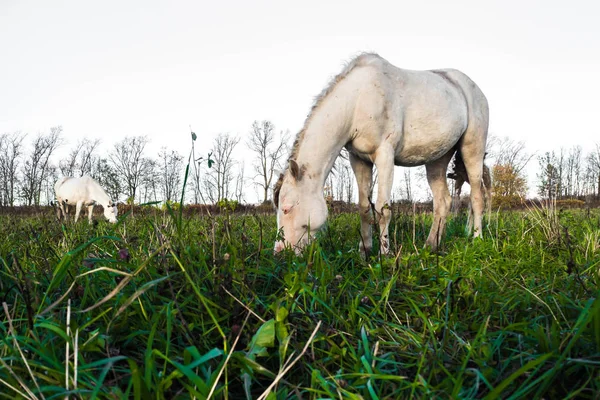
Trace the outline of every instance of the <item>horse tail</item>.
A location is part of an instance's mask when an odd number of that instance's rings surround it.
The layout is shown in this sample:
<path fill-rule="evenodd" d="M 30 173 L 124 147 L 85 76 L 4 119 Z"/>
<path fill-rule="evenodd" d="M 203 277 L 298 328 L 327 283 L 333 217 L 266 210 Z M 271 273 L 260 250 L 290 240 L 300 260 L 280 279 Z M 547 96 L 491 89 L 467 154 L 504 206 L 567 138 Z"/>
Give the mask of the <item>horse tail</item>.
<path fill-rule="evenodd" d="M 459 147 L 455 146 L 454 152 L 454 157 L 452 165 L 452 169 L 450 173 L 447 174 L 447 178 L 458 180 L 463 180 L 468 183 L 468 177 L 466 174 L 466 170 Z"/>
<path fill-rule="evenodd" d="M 485 211 L 486 217 L 487 215 L 488 225 L 491 218 L 492 196 L 492 182 L 491 173 L 489 168 L 484 162 L 483 166 L 482 183 L 484 197 Z"/>
<path fill-rule="evenodd" d="M 484 161 L 483 168 L 482 181 L 483 185 L 489 190 L 491 190 L 492 182 L 491 177 L 491 173 L 489 168 L 485 163 L 485 161 Z"/>

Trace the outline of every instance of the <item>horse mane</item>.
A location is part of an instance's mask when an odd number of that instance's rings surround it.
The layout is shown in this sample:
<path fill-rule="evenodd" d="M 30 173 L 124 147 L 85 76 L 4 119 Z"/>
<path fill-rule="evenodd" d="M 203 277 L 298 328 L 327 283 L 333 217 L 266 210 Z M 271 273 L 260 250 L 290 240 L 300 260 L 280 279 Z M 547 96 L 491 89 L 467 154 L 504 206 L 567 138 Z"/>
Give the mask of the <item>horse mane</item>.
<path fill-rule="evenodd" d="M 365 52 L 355 57 L 347 63 L 341 72 L 332 78 L 319 95 L 315 97 L 313 104 L 301 130 L 300 130 L 295 139 L 288 158 L 285 169 L 283 170 L 274 186 L 273 195 L 273 200 L 275 207 L 278 207 L 279 200 L 279 196 L 285 173 L 289 168 L 289 161 L 296 158 L 298 153 L 300 144 L 303 140 L 307 127 L 315 112 L 326 98 L 343 79 L 347 77 L 352 70 L 358 66 L 365 65 L 369 58 L 381 58 L 378 54 Z"/>
<path fill-rule="evenodd" d="M 61 185 L 68 180 L 72 179 L 72 177 L 66 177 L 66 176 L 61 178 L 56 182 L 55 186 L 59 186 Z"/>

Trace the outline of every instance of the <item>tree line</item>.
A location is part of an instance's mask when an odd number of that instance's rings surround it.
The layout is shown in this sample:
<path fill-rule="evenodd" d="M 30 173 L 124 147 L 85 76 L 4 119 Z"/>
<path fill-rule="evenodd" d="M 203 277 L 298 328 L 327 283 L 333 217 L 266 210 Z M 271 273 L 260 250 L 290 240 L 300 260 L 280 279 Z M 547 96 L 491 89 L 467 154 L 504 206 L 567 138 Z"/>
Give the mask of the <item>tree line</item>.
<path fill-rule="evenodd" d="M 535 192 L 538 198 L 559 200 L 572 199 L 600 199 L 600 143 L 585 153 L 580 145 L 539 154 L 532 153 L 527 150 L 524 142 L 505 137 L 491 136 L 488 140 L 485 163 L 490 169 L 492 176 L 492 193 L 495 206 L 508 207 L 517 205 L 527 198 L 529 193 Z M 341 156 L 336 160 L 333 172 L 327 180 L 324 194 L 332 200 L 350 202 L 354 200 L 354 178 L 343 149 Z M 413 201 L 418 197 L 414 194 L 420 190 L 429 193 L 426 184 L 427 180 L 424 166 L 417 168 L 405 168 L 395 171 L 399 176 L 393 196 L 394 200 Z M 536 181 L 530 186 L 526 172 L 526 168 L 537 161 Z M 449 188 L 454 192 L 454 180 L 449 179 Z M 375 170 L 374 187 L 377 182 L 377 175 Z"/>
<path fill-rule="evenodd" d="M 506 137 L 502 138 L 493 137 L 489 145 L 490 153 L 492 160 L 492 191 L 497 205 L 514 205 L 527 197 L 529 190 L 525 168 L 532 161 L 537 160 L 536 182 L 532 188 L 537 194 L 538 198 L 559 200 L 574 199 L 583 200 L 592 198 L 600 200 L 600 144 L 586 153 L 579 144 L 568 148 L 561 147 L 558 151 L 548 151 L 541 154 L 529 153 L 526 149 L 523 141 L 515 141 Z"/>
<path fill-rule="evenodd" d="M 188 159 L 175 150 L 164 147 L 155 155 L 149 155 L 147 149 L 150 139 L 146 136 L 129 136 L 114 144 L 106 154 L 100 152 L 100 139 L 83 138 L 71 145 L 67 154 L 60 159 L 56 158 L 57 150 L 66 145 L 62 127 L 53 127 L 46 133 L 40 133 L 32 137 L 22 132 L 0 134 L 0 206 L 12 206 L 19 205 L 36 206 L 50 204 L 54 198 L 54 184 L 61 176 L 74 177 L 89 175 L 99 182 L 113 199 L 125 200 L 129 203 L 143 203 L 157 201 L 179 202 L 182 191 L 186 162 L 191 162 L 188 172 L 185 201 L 198 204 L 216 203 L 225 199 L 245 202 L 250 183 L 260 193 L 262 202 L 268 201 L 275 174 L 282 169 L 281 161 L 287 156 L 289 136 L 287 132 L 277 131 L 271 121 L 254 121 L 243 145 L 253 154 L 252 165 L 247 169 L 245 163 L 234 156 L 234 151 L 242 141 L 240 136 L 227 133 L 220 133 L 207 149 L 202 148 L 202 157 L 193 152 Z"/>
<path fill-rule="evenodd" d="M 57 149 L 67 146 L 61 126 L 50 128 L 49 132 L 32 136 L 19 132 L 0 134 L 0 206 L 31 205 L 49 204 L 54 198 L 54 183 L 62 176 L 91 176 L 101 184 L 112 198 L 133 203 L 160 201 L 178 202 L 181 195 L 186 165 L 189 161 L 185 202 L 200 204 L 214 204 L 224 200 L 247 202 L 249 189 L 253 187 L 259 201 L 269 202 L 272 186 L 287 157 L 291 138 L 288 131 L 277 130 L 271 121 L 254 121 L 246 135 L 219 134 L 209 146 L 204 145 L 196 152 L 194 140 L 190 155 L 186 157 L 174 150 L 163 147 L 157 154 L 149 155 L 147 149 L 150 139 L 146 136 L 129 136 L 114 144 L 108 152 L 100 152 L 100 140 L 85 138 L 71 145 L 65 157 L 56 160 Z M 508 138 L 490 137 L 486 162 L 492 172 L 492 191 L 496 205 L 515 205 L 528 196 L 529 188 L 525 169 L 532 160 L 537 160 L 538 168 L 536 189 L 539 197 L 557 199 L 593 197 L 600 198 L 600 145 L 586 152 L 579 146 L 538 154 L 528 152 L 523 142 Z M 330 199 L 349 203 L 355 201 L 355 179 L 344 149 L 326 182 L 324 196 Z M 424 169 L 403 168 L 393 197 L 397 200 L 414 200 L 416 190 L 426 182 Z M 241 144 L 247 157 L 238 157 L 236 151 Z M 245 164 L 249 154 L 252 163 Z M 191 131 L 193 140 L 197 136 Z"/>

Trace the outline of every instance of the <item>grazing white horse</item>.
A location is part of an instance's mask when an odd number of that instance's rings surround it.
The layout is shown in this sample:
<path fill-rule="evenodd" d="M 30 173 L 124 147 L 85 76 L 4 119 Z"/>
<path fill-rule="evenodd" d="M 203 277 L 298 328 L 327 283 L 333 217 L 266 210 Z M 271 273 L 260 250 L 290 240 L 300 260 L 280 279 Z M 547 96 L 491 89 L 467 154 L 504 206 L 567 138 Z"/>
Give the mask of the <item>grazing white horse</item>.
<path fill-rule="evenodd" d="M 342 148 L 346 146 L 358 185 L 361 226 L 361 249 L 367 253 L 372 249 L 371 208 L 372 168 L 376 165 L 379 179 L 375 213 L 380 233 L 380 249 L 382 253 L 389 253 L 388 227 L 391 217 L 389 203 L 391 195 L 394 165 L 409 166 L 425 165 L 429 184 L 433 194 L 434 219 L 426 244 L 436 250 L 445 230 L 445 221 L 452 201 L 446 181 L 447 165 L 457 150 L 462 156 L 470 182 L 481 182 L 489 118 L 488 103 L 483 93 L 473 81 L 460 71 L 449 69 L 425 71 L 404 70 L 394 66 L 376 54 L 362 54 L 351 61 L 341 73 L 337 75 L 316 99 L 312 109 L 296 139 L 290 155 L 289 165 L 275 185 L 274 202 L 277 209 L 278 228 L 282 230 L 284 239 L 275 243 L 275 252 L 281 251 L 286 245 L 292 245 L 298 252 L 327 220 L 327 207 L 323 195 L 324 182 Z M 474 236 L 479 237 L 482 232 L 483 199 L 480 185 L 471 185 L 471 200 L 474 216 Z"/>
<path fill-rule="evenodd" d="M 75 222 L 77 222 L 82 206 L 88 206 L 88 217 L 90 224 L 92 221 L 92 214 L 94 205 L 99 204 L 103 206 L 105 218 L 112 223 L 116 223 L 118 210 L 117 204 L 112 201 L 104 189 L 92 178 L 87 176 L 77 178 L 71 177 L 64 177 L 58 180 L 55 185 L 55 193 L 59 208 L 59 219 L 61 211 L 64 219 L 66 220 L 67 215 L 65 211 L 68 205 L 76 205 Z"/>

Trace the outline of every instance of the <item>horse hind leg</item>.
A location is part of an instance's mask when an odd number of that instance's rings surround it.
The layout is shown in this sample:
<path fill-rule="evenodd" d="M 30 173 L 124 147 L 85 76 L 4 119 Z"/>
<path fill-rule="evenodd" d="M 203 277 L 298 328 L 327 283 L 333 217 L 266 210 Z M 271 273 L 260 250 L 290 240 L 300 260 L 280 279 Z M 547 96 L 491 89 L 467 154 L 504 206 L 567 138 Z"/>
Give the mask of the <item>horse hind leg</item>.
<path fill-rule="evenodd" d="M 485 181 L 482 181 L 481 186 L 481 190 L 483 198 L 483 204 L 482 215 L 481 220 L 485 214 L 488 225 L 490 223 L 491 215 L 491 189 L 486 186 Z M 475 218 L 474 217 L 474 213 L 472 204 L 472 200 L 469 204 L 468 216 L 466 230 L 467 234 L 471 234 L 473 231 Z M 483 168 L 486 168 L 485 164 Z M 478 237 L 477 235 L 474 237 Z"/>
<path fill-rule="evenodd" d="M 447 215 L 450 209 L 452 201 L 452 197 L 449 191 L 446 179 L 446 173 L 449 162 L 453 154 L 453 150 L 431 164 L 426 165 L 426 169 L 428 182 L 432 191 L 433 199 L 433 223 L 428 237 L 426 241 L 426 246 L 429 246 L 433 251 L 437 250 L 440 242 L 444 235 Z"/>
<path fill-rule="evenodd" d="M 484 208 L 483 187 L 482 183 L 483 167 L 483 159 L 485 151 L 485 135 L 483 142 L 475 144 L 469 143 L 465 140 L 460 148 L 471 186 L 471 195 L 470 193 L 473 231 L 473 237 L 480 237 L 482 234 L 482 220 Z"/>
<path fill-rule="evenodd" d="M 92 205 L 88 206 L 88 220 L 89 224 L 92 224 L 93 211 L 94 205 L 93 203 Z"/>

